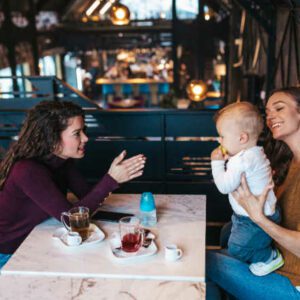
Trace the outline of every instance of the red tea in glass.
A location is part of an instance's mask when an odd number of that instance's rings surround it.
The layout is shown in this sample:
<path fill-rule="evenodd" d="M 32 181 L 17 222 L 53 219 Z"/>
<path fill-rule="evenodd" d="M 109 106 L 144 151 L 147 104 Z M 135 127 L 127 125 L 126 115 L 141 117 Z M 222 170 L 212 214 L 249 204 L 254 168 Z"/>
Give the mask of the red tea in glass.
<path fill-rule="evenodd" d="M 125 234 L 122 238 L 122 250 L 126 252 L 134 252 L 138 251 L 141 245 L 141 234 L 139 233 L 134 234 L 132 233 L 127 233 L 129 234 Z"/>
<path fill-rule="evenodd" d="M 133 253 L 138 251 L 141 246 L 143 242 L 143 237 L 142 230 L 140 227 L 140 220 L 136 217 L 133 216 L 129 217 L 125 217 L 121 218 L 119 222 L 120 236 L 122 244 L 122 249 L 124 252 L 128 252 Z"/>

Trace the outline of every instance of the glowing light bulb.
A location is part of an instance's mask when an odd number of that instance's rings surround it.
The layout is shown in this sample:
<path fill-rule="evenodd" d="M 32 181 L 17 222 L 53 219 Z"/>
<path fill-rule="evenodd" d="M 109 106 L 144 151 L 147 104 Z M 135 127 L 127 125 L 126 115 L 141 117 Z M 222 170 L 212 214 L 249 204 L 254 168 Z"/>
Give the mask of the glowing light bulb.
<path fill-rule="evenodd" d="M 127 6 L 120 4 L 122 3 L 118 3 L 114 5 L 113 4 L 110 14 L 111 20 L 114 25 L 125 25 L 129 23 L 130 21 L 130 12 Z"/>
<path fill-rule="evenodd" d="M 115 13 L 117 18 L 120 19 L 124 19 L 126 14 L 124 10 L 122 8 L 118 8 L 120 9 L 117 9 Z"/>
<path fill-rule="evenodd" d="M 205 99 L 207 91 L 207 86 L 203 81 L 199 80 L 193 80 L 187 85 L 186 89 L 189 99 L 197 102 L 202 101 Z"/>
<path fill-rule="evenodd" d="M 199 85 L 194 85 L 192 89 L 194 94 L 199 95 L 203 92 L 203 88 Z"/>

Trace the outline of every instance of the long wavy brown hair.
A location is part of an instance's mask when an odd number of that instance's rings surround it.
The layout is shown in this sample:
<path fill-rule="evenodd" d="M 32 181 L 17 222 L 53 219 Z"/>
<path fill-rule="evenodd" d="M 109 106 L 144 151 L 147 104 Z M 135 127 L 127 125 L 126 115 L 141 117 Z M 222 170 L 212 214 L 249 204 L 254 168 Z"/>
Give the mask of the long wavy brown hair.
<path fill-rule="evenodd" d="M 272 169 L 274 172 L 273 179 L 276 186 L 282 184 L 288 172 L 289 167 L 292 159 L 293 158 L 293 154 L 289 147 L 282 141 L 273 139 L 271 133 L 267 128 L 267 133 L 265 147 L 266 154 L 270 161 Z M 271 96 L 275 94 L 280 92 L 285 94 L 292 98 L 297 104 L 298 109 L 300 113 L 300 87 L 287 87 L 285 88 L 277 89 L 273 91 L 270 95 Z"/>
<path fill-rule="evenodd" d="M 14 163 L 22 159 L 35 158 L 39 160 L 43 160 L 53 152 L 59 144 L 61 139 L 61 133 L 67 128 L 69 119 L 76 116 L 80 116 L 84 117 L 84 113 L 81 107 L 71 102 L 63 101 L 45 101 L 40 103 L 31 109 L 30 109 L 20 132 L 17 142 L 13 144 L 7 152 L 4 158 L 0 164 L 0 190 L 2 189 Z"/>

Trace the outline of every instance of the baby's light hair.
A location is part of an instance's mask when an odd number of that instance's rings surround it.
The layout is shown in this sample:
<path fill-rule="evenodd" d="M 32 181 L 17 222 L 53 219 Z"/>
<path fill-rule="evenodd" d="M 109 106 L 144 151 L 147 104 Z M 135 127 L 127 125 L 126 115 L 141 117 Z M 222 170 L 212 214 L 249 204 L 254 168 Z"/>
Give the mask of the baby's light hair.
<path fill-rule="evenodd" d="M 237 102 L 228 105 L 223 108 L 216 113 L 214 119 L 216 123 L 219 119 L 224 117 L 233 118 L 240 130 L 245 132 L 249 134 L 250 138 L 257 139 L 262 131 L 264 126 L 263 119 L 257 107 L 252 104 L 248 102 Z"/>

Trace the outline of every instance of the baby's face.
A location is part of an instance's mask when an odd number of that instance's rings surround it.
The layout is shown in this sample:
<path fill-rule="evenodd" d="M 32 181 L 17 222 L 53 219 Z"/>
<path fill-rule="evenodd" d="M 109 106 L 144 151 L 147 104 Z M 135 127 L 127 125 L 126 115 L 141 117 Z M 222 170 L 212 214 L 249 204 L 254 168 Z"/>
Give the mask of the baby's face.
<path fill-rule="evenodd" d="M 217 129 L 219 136 L 219 143 L 226 149 L 228 154 L 232 156 L 240 152 L 243 148 L 242 149 L 242 145 L 240 142 L 240 138 L 241 132 L 237 123 L 234 119 L 234 116 L 231 117 L 227 116 L 221 116 L 218 120 L 216 124 Z"/>

